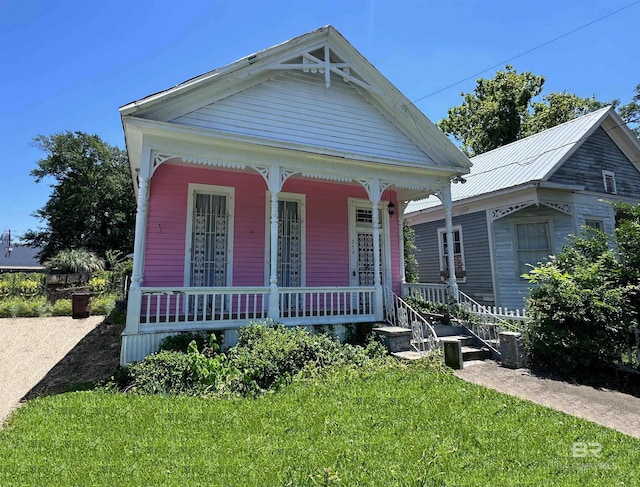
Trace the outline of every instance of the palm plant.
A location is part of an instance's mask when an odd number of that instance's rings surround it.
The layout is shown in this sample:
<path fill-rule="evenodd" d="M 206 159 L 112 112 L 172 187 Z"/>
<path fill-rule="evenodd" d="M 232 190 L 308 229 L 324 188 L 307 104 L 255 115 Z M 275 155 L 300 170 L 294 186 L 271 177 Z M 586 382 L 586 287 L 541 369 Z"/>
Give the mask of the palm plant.
<path fill-rule="evenodd" d="M 66 273 L 84 273 L 89 274 L 93 272 L 103 270 L 105 265 L 103 260 L 94 253 L 85 249 L 70 249 L 68 250 L 62 250 L 44 263 L 45 266 L 49 271 L 54 270 Z"/>

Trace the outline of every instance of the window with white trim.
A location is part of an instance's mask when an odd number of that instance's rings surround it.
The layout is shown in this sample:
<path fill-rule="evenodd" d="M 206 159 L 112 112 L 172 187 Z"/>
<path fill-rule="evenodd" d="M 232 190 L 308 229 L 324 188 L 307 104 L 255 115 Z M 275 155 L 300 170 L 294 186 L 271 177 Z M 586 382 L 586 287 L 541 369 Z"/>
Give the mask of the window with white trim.
<path fill-rule="evenodd" d="M 464 252 L 462 233 L 462 229 L 460 225 L 457 225 L 452 228 L 453 240 L 454 262 L 456 279 L 463 283 L 466 279 Z M 448 248 L 446 228 L 438 228 L 438 235 L 439 249 L 440 271 L 441 279 L 448 279 L 449 275 L 448 254 Z"/>
<path fill-rule="evenodd" d="M 520 277 L 531 270 L 530 265 L 535 265 L 539 262 L 546 261 L 551 253 L 551 244 L 549 222 L 531 222 L 515 223 L 516 269 L 518 277 Z"/>
<path fill-rule="evenodd" d="M 602 172 L 604 188 L 604 192 L 611 194 L 617 194 L 617 190 L 615 177 L 615 173 L 611 171 L 607 171 L 603 170 Z"/>
<path fill-rule="evenodd" d="M 592 229 L 600 231 L 604 231 L 604 224 L 603 220 L 599 219 L 592 219 L 586 218 L 584 226 L 588 229 Z"/>

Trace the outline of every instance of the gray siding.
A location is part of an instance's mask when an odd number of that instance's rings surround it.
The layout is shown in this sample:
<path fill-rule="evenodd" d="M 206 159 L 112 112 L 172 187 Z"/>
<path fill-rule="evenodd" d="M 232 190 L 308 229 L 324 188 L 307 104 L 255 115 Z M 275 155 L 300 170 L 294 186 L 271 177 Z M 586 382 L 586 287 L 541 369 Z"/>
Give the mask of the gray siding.
<path fill-rule="evenodd" d="M 530 285 L 524 280 L 519 277 L 516 265 L 514 224 L 521 222 L 537 222 L 548 221 L 553 236 L 551 244 L 551 254 L 558 252 L 566 242 L 569 234 L 574 233 L 573 217 L 542 205 L 538 207 L 529 207 L 493 222 L 494 250 L 497 281 L 499 285 L 497 300 L 497 305 L 513 309 L 522 308 L 525 303 L 525 299 L 529 294 Z"/>
<path fill-rule="evenodd" d="M 599 127 L 553 175 L 549 180 L 556 183 L 584 185 L 587 191 L 605 193 L 602 174 L 603 170 L 615 172 L 615 176 L 618 196 L 638 198 L 640 194 L 640 173 L 611 139 L 603 128 Z"/>
<path fill-rule="evenodd" d="M 493 295 L 493 290 L 487 228 L 486 213 L 482 211 L 453 218 L 453 225 L 461 225 L 466 275 L 466 282 L 460 282 L 459 287 L 462 291 L 483 304 L 494 304 L 490 299 Z M 420 282 L 429 283 L 441 283 L 439 258 L 438 235 L 438 229 L 445 226 L 444 219 L 436 222 L 432 222 L 415 225 L 417 251 L 416 256 L 419 264 Z"/>

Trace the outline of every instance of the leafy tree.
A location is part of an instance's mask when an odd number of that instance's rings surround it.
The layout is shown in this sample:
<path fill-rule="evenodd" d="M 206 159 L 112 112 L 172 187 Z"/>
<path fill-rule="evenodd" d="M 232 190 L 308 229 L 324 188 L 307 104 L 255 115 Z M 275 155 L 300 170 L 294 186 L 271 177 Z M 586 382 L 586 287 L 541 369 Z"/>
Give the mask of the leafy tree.
<path fill-rule="evenodd" d="M 504 71 L 498 71 L 493 79 L 478 79 L 473 93 L 460 93 L 464 98 L 462 105 L 448 109 L 448 117 L 439 121 L 438 126 L 446 133 L 452 135 L 461 142 L 463 151 L 471 156 L 482 153 L 517 140 L 520 136 L 523 123 L 528 115 L 528 110 L 531 100 L 541 92 L 544 82 L 544 78 L 528 72 L 518 74 L 511 65 L 507 65 Z"/>
<path fill-rule="evenodd" d="M 406 221 L 403 221 L 403 236 L 404 254 L 405 276 L 406 282 L 411 283 L 419 282 L 419 275 L 418 262 L 415 255 L 417 248 L 415 244 L 415 232 L 411 226 L 410 227 Z"/>
<path fill-rule="evenodd" d="M 461 142 L 463 151 L 470 156 L 480 154 L 546 129 L 607 105 L 592 98 L 582 98 L 565 92 L 548 94 L 542 101 L 534 102 L 534 98 L 541 94 L 545 80 L 543 76 L 535 75 L 529 72 L 518 73 L 510 64 L 503 70 L 498 71 L 493 79 L 478 79 L 473 93 L 461 93 L 464 99 L 462 105 L 448 109 L 448 117 L 439 121 L 438 126 L 446 133 L 453 136 Z"/>
<path fill-rule="evenodd" d="M 586 114 L 604 107 L 608 104 L 597 101 L 594 97 L 588 98 L 582 98 L 564 91 L 560 93 L 552 93 L 543 97 L 543 102 L 534 102 L 531 104 L 533 112 L 526 118 L 520 138 L 529 136 Z"/>
<path fill-rule="evenodd" d="M 108 249 L 130 252 L 133 246 L 136 205 L 132 189 L 132 181 L 125 151 L 104 142 L 99 136 L 78 132 L 66 132 L 47 136 L 41 135 L 35 138 L 35 145 L 46 153 L 46 157 L 37 162 L 37 168 L 30 172 L 37 182 L 53 177 L 51 194 L 45 206 L 33 214 L 46 224 L 43 228 L 28 231 L 22 238 L 30 245 L 43 247 L 40 256 L 42 260 L 48 259 L 61 250 L 85 248 L 103 257 Z"/>
<path fill-rule="evenodd" d="M 618 111 L 623 120 L 628 124 L 632 124 L 636 126 L 632 129 L 639 138 L 640 136 L 640 83 L 635 88 L 635 93 L 631 101 L 627 104 L 620 107 Z"/>
<path fill-rule="evenodd" d="M 640 309 L 638 294 L 640 287 L 640 206 L 617 205 L 618 224 L 612 240 L 602 232 L 591 230 L 581 236 L 577 237 L 556 256 L 546 263 L 533 268 L 526 276 L 535 286 L 532 290 L 527 305 L 528 313 L 531 318 L 526 333 L 527 356 L 531 365 L 549 367 L 557 372 L 567 374 L 583 373 L 591 368 L 611 366 L 619 361 L 628 341 L 631 342 L 632 330 L 637 326 Z"/>

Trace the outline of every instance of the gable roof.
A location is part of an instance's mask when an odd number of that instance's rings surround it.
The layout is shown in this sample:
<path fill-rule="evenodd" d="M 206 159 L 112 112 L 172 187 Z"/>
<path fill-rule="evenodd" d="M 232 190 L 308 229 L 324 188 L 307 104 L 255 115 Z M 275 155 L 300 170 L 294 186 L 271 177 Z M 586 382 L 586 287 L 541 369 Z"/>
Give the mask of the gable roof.
<path fill-rule="evenodd" d="M 453 202 L 501 191 L 530 183 L 547 181 L 555 172 L 601 125 L 630 161 L 640 170 L 640 141 L 626 125 L 612 107 L 605 107 L 533 135 L 471 158 L 473 166 L 469 174 L 465 176 L 466 183 L 452 185 L 452 198 Z M 406 214 L 440 206 L 440 201 L 433 198 L 412 202 L 407 206 Z"/>
<path fill-rule="evenodd" d="M 344 81 L 353 87 L 388 119 L 426 155 L 424 161 L 461 174 L 467 172 L 470 165 L 468 158 L 419 110 L 402 94 L 332 26 L 326 26 L 248 56 L 228 65 L 190 79 L 176 86 L 125 105 L 120 108 L 128 148 L 136 143 L 136 130 L 128 127 L 143 120 L 167 124 L 185 115 L 258 85 L 284 71 L 311 72 L 324 79 L 327 89 L 334 83 Z M 135 158 L 140 151 L 136 147 L 128 153 Z"/>

